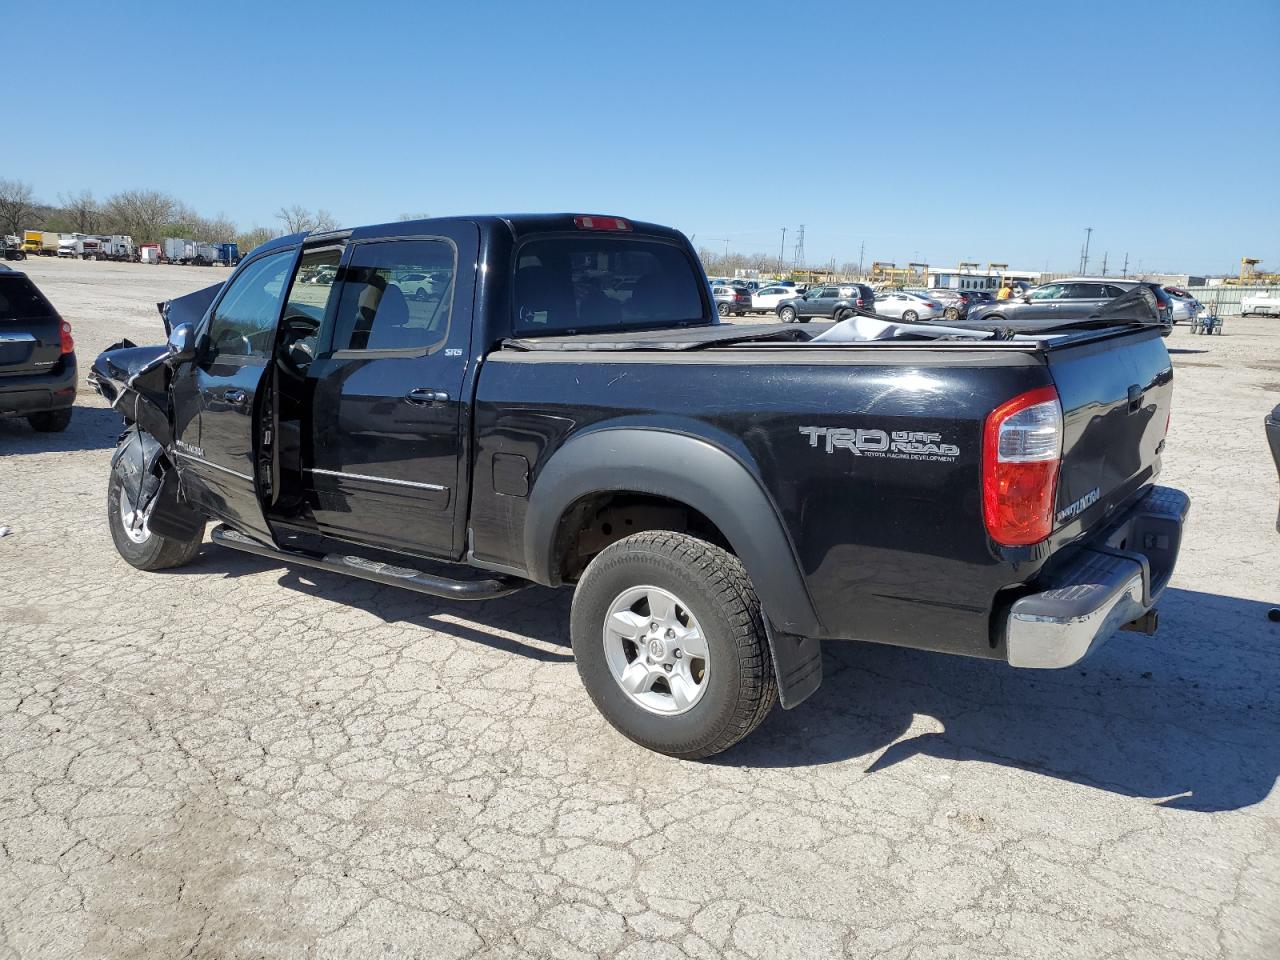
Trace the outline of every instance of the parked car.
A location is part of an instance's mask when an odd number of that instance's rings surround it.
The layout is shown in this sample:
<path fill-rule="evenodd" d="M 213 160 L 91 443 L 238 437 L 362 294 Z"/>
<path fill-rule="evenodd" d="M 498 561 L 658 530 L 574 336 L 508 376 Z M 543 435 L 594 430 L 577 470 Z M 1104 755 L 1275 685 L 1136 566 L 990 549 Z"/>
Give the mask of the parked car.
<path fill-rule="evenodd" d="M 896 319 L 909 323 L 941 317 L 944 311 L 943 305 L 933 298 L 903 290 L 880 292 L 876 297 L 874 310 L 877 315 L 884 318 Z"/>
<path fill-rule="evenodd" d="M 1063 668 L 1078 662 L 1122 625 L 1151 634 L 1177 556 L 1188 497 L 1155 485 L 1173 392 L 1170 358 L 1158 334 L 1130 324 L 1050 338 L 937 343 L 925 336 L 828 345 L 802 331 L 721 324 L 692 246 L 677 230 L 610 217 L 530 215 L 401 222 L 318 236 L 295 234 L 258 247 L 203 307 L 167 308 L 173 325 L 166 345 L 109 350 L 95 361 L 92 381 L 129 421 L 106 474 L 107 524 L 119 555 L 141 571 L 178 566 L 195 558 L 210 520 L 213 545 L 455 600 L 501 597 L 534 585 L 575 587 L 568 633 L 581 680 L 600 711 L 623 734 L 648 748 L 690 759 L 728 749 L 764 721 L 776 699 L 793 708 L 821 686 L 823 641 L 868 640 L 1002 661 L 1019 668 Z M 444 265 L 454 274 L 444 303 L 417 304 L 388 282 L 392 271 Z M 304 265 L 345 264 L 323 303 L 293 280 Z M 608 295 L 619 279 L 643 278 L 624 302 Z M 191 586 L 172 579 L 167 603 Z"/>
<path fill-rule="evenodd" d="M 1280 315 L 1280 292 L 1260 292 L 1242 296 L 1242 315 L 1258 314 L 1265 315 Z"/>
<path fill-rule="evenodd" d="M 719 316 L 743 316 L 752 309 L 752 299 L 750 291 L 743 287 L 719 284 L 712 287 L 712 292 Z"/>
<path fill-rule="evenodd" d="M 1130 324 L 1159 329 L 1161 336 L 1168 336 L 1172 330 L 1172 299 L 1158 283 L 1132 282 L 1130 288 L 1119 296 L 1103 302 L 1100 306 L 1084 306 L 1073 309 L 1064 308 L 1042 316 L 1006 316 L 1003 310 L 971 309 L 967 317 L 949 323 L 954 326 L 986 330 L 1007 329 L 1016 333 L 1031 334 L 1044 331 L 1074 330 Z M 1009 302 L 996 303 L 999 309 Z"/>
<path fill-rule="evenodd" d="M 1007 322 L 1019 329 L 1056 326 L 1067 320 L 1089 316 L 1107 303 L 1140 286 L 1151 288 L 1161 310 L 1165 313 L 1164 321 L 1172 326 L 1172 300 L 1160 285 L 1131 279 L 1077 277 L 1055 281 L 1033 288 L 1026 295 L 973 308 L 969 311 L 968 319 L 996 323 Z"/>
<path fill-rule="evenodd" d="M 1204 307 L 1190 292 L 1174 286 L 1163 286 L 1163 290 L 1172 300 L 1171 323 L 1176 325 L 1180 321 L 1190 322 L 1194 320 Z"/>
<path fill-rule="evenodd" d="M 756 312 L 774 313 L 782 300 L 794 298 L 796 295 L 793 287 L 773 285 L 764 287 L 752 293 L 752 310 Z"/>
<path fill-rule="evenodd" d="M 433 282 L 430 276 L 421 272 L 411 271 L 399 275 L 394 281 L 406 297 L 419 300 L 427 300 L 432 296 L 433 288 Z"/>
<path fill-rule="evenodd" d="M 984 301 L 978 291 L 936 288 L 925 291 L 908 291 L 925 297 L 939 303 L 943 306 L 943 317 L 947 320 L 954 320 L 966 316 L 971 306 Z"/>
<path fill-rule="evenodd" d="M 41 432 L 59 432 L 69 427 L 76 393 L 76 359 L 72 329 L 23 271 L 0 269 L 0 417 L 25 417 L 34 429 Z"/>
<path fill-rule="evenodd" d="M 868 285 L 852 283 L 817 287 L 807 290 L 801 295 L 779 300 L 775 309 L 780 320 L 787 323 L 794 322 L 806 323 L 815 318 L 840 321 L 855 315 L 857 310 L 871 310 L 875 301 L 875 293 Z"/>

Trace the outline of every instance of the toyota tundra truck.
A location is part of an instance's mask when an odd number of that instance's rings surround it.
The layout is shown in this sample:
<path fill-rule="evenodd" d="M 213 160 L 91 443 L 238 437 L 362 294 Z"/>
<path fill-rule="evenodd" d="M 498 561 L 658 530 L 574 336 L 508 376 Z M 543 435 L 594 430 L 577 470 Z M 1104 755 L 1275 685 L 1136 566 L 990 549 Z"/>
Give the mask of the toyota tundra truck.
<path fill-rule="evenodd" d="M 255 249 L 223 284 L 161 305 L 170 337 L 163 347 L 118 346 L 97 358 L 90 380 L 127 420 L 107 482 L 107 522 L 121 557 L 148 572 L 192 561 L 211 521 L 213 545 L 461 601 L 499 597 L 533 585 L 573 587 L 570 639 L 584 689 L 613 727 L 642 746 L 681 758 L 710 757 L 755 730 L 776 702 L 793 709 L 820 686 L 823 643 L 866 640 L 1045 669 L 1072 666 L 1118 630 L 1154 631 L 1157 604 L 1173 573 L 1189 498 L 1156 482 L 1169 423 L 1173 373 L 1157 319 L 1086 319 L 1031 334 L 878 322 L 862 316 L 834 325 L 722 324 L 694 249 L 679 231 L 613 216 L 560 214 L 435 219 L 281 238 Z M 425 274 L 434 282 L 406 297 L 402 285 Z"/>

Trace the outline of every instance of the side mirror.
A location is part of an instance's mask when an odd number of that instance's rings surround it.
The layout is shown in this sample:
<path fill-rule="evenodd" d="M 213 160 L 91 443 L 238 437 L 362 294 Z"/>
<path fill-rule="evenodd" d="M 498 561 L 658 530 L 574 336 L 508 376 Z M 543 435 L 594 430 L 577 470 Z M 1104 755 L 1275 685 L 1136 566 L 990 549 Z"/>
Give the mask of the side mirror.
<path fill-rule="evenodd" d="M 196 355 L 196 339 L 194 327 L 188 323 L 176 325 L 169 335 L 167 345 L 166 363 L 172 366 L 194 360 Z"/>

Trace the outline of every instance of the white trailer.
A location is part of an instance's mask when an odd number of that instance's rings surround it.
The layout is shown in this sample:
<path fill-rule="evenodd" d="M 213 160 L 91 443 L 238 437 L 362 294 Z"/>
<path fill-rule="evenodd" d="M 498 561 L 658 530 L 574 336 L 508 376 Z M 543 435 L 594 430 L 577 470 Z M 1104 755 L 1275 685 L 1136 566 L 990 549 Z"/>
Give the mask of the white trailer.
<path fill-rule="evenodd" d="M 134 243 L 132 237 L 127 235 L 111 235 L 97 237 L 101 242 L 103 255 L 106 259 L 122 261 L 129 261 L 134 259 L 135 253 Z"/>
<path fill-rule="evenodd" d="M 64 239 L 59 243 L 58 256 L 86 260 L 106 259 L 104 243 L 100 238 L 78 234 L 71 235 L 64 235 Z"/>
<path fill-rule="evenodd" d="M 183 264 L 192 262 L 196 255 L 196 244 L 193 240 L 182 238 L 163 238 L 162 243 L 162 253 L 164 262 Z"/>

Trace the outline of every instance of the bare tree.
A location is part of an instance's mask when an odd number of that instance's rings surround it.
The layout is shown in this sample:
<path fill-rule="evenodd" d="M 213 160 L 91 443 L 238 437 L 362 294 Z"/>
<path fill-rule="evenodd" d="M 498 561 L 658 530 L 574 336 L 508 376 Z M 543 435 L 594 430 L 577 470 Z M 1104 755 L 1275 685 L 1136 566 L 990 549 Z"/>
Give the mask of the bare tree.
<path fill-rule="evenodd" d="M 313 213 L 307 208 L 295 204 L 289 207 L 282 207 L 276 215 L 277 219 L 282 220 L 286 227 L 286 233 L 313 232 L 321 232 L 338 229 L 338 223 L 332 214 L 322 208 Z"/>
<path fill-rule="evenodd" d="M 18 180 L 0 179 L 0 226 L 5 233 L 18 235 L 39 210 L 30 184 Z"/>
<path fill-rule="evenodd" d="M 315 219 L 315 224 L 311 232 L 324 232 L 338 229 L 339 225 L 338 221 L 325 209 L 321 208 L 317 212 Z"/>
<path fill-rule="evenodd" d="M 424 213 L 402 213 L 398 215 L 396 219 L 401 222 L 428 219 L 432 218 L 430 213 L 422 212 Z"/>
<path fill-rule="evenodd" d="M 243 254 L 247 253 L 264 243 L 280 235 L 278 231 L 266 227 L 256 226 L 246 232 L 239 234 L 236 238 L 239 250 Z"/>
<path fill-rule="evenodd" d="M 286 233 L 310 232 L 316 226 L 316 221 L 311 211 L 295 204 L 289 207 L 281 207 L 275 217 L 285 223 Z"/>
<path fill-rule="evenodd" d="M 59 194 L 62 216 L 71 224 L 73 232 L 94 233 L 99 230 L 102 213 L 100 206 L 87 189 L 77 194 Z"/>
<path fill-rule="evenodd" d="M 128 234 L 138 243 L 156 242 L 165 235 L 165 230 L 175 222 L 183 211 L 181 205 L 173 198 L 161 192 L 152 190 L 132 190 L 118 193 L 109 198 L 103 205 L 104 218 L 112 232 Z"/>

